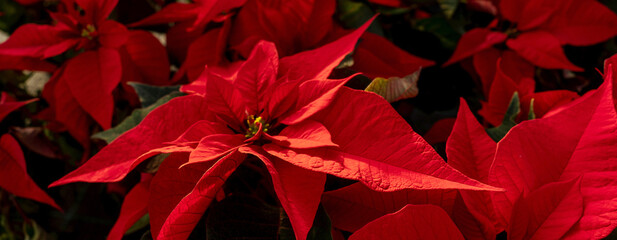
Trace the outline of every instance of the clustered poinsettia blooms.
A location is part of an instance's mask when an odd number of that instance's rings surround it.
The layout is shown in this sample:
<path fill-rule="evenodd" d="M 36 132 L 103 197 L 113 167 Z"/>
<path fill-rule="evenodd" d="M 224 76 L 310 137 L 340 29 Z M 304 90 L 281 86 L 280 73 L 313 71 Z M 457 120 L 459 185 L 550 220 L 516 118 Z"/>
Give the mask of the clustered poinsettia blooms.
<path fill-rule="evenodd" d="M 25 24 L 17 29 L 6 42 L 0 45 L 0 54 L 4 55 L 45 59 L 70 51 L 83 51 L 65 62 L 54 74 L 51 81 L 45 88 L 43 96 L 51 106 L 49 113 L 53 115 L 52 119 L 59 122 L 77 139 L 85 146 L 89 142 L 91 119 L 95 120 L 104 130 L 110 128 L 114 109 L 114 98 L 112 94 L 120 82 L 134 81 L 160 85 L 168 84 L 169 64 L 163 46 L 149 33 L 139 30 L 129 30 L 121 24 L 107 18 L 117 4 L 117 0 L 92 1 L 88 0 L 62 0 L 61 12 L 50 12 L 54 25 Z M 27 66 L 19 66 L 19 69 L 38 69 Z"/>
<path fill-rule="evenodd" d="M 350 79 L 330 80 L 326 78 L 330 72 L 352 49 L 359 36 L 369 24 L 362 28 L 318 49 L 279 59 L 274 44 L 266 42 L 259 42 L 247 60 L 228 68 L 207 68 L 199 80 L 183 87 L 183 91 L 192 95 L 175 99 L 155 110 L 136 128 L 122 135 L 78 169 L 52 185 L 64 184 L 77 181 L 118 181 L 140 162 L 157 153 L 189 152 L 188 158 L 172 156 L 165 160 L 151 184 L 148 207 L 153 235 L 159 239 L 186 238 L 228 177 L 249 154 L 258 158 L 266 165 L 281 204 L 289 216 L 297 239 L 305 239 L 311 227 L 324 187 L 327 174 L 360 181 L 373 190 L 390 191 L 405 189 L 446 189 L 499 190 L 470 179 L 451 168 L 398 117 L 380 97 L 342 87 Z M 201 170 L 192 183 L 187 181 L 183 168 L 190 168 L 193 172 Z M 367 114 L 363 111 L 350 111 L 356 105 L 382 112 L 378 114 Z M 399 152 L 385 154 L 377 149 L 396 146 Z M 371 146 L 364 146 L 362 138 L 375 140 Z M 174 204 L 168 205 L 171 196 L 181 197 Z M 354 105 L 347 105 L 338 98 L 353 100 Z M 407 139 L 395 145 L 387 139 Z M 173 186 L 180 179 L 185 179 L 181 186 Z M 387 126 L 403 124 L 393 130 Z M 382 131 L 376 136 L 371 135 L 372 131 Z M 314 64 L 306 65 L 308 59 L 312 59 Z"/>
<path fill-rule="evenodd" d="M 492 124 L 497 126 L 501 121 L 500 117 L 504 114 L 513 92 L 518 91 L 521 95 L 521 104 L 528 108 L 532 98 L 536 99 L 535 104 L 543 105 L 540 115 L 547 111 L 545 106 L 550 106 L 565 102 L 575 97 L 575 93 L 561 90 L 538 93 L 534 93 L 535 84 L 533 80 L 535 66 L 547 68 L 567 69 L 580 72 L 582 68 L 576 66 L 568 60 L 562 48 L 563 45 L 582 46 L 596 44 L 616 35 L 617 31 L 613 26 L 617 23 L 617 16 L 607 7 L 596 1 L 587 2 L 574 0 L 556 2 L 552 1 L 529 1 L 501 0 L 494 3 L 498 8 L 498 17 L 485 28 L 475 28 L 469 31 L 462 36 L 454 53 L 445 65 L 451 64 L 469 57 L 473 57 L 474 68 L 480 76 L 485 96 L 487 101 L 483 110 L 480 114 Z M 504 73 L 509 82 L 493 86 L 496 79 L 504 79 Z"/>
<path fill-rule="evenodd" d="M 97 0 L 14 0 L 32 12 L 47 10 L 46 19 L 7 28 L 0 14 L 0 29 L 13 33 L 0 46 L 0 71 L 0 84 L 3 88 L 0 103 L 0 146 L 0 238 L 34 239 L 55 228 L 62 238 L 100 238 L 66 233 L 81 230 L 70 223 L 97 217 L 76 216 L 97 205 L 104 213 L 110 206 L 93 201 L 78 205 L 88 195 L 118 204 L 116 212 L 99 221 L 108 240 L 128 238 L 137 231 L 141 239 L 247 238 L 346 239 L 585 239 L 602 239 L 617 233 L 617 149 L 617 54 L 604 61 L 602 72 L 583 64 L 566 46 L 582 47 L 616 40 L 617 14 L 597 0 L 471 0 L 454 4 L 439 1 L 377 0 L 227 0 L 147 1 L 148 10 L 131 8 L 139 1 Z M 37 154 L 42 145 L 53 145 L 61 154 L 51 154 L 50 176 L 33 175 Z M 447 92 L 472 82 L 477 84 L 457 93 L 448 112 L 434 91 Z M 20 202 L 28 199 L 48 205 L 52 214 L 35 215 Z M 49 80 L 33 92 L 30 73 L 21 70 L 50 72 Z M 46 129 L 27 136 L 15 130 L 23 126 Z M 442 76 L 454 77 L 463 84 L 448 87 Z M 426 47 L 414 42 L 424 34 L 430 34 Z M 574 78 L 584 82 L 574 87 L 563 87 Z M 462 26 L 475 26 L 457 38 Z M 127 11 L 140 17 L 122 18 Z M 40 187 L 49 184 L 49 195 Z"/>

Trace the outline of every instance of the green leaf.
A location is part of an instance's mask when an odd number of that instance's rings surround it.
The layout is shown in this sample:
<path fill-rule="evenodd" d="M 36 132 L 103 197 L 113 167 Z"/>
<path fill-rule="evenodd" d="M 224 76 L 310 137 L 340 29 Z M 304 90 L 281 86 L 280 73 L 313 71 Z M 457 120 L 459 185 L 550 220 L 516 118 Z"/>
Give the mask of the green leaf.
<path fill-rule="evenodd" d="M 24 237 L 25 240 L 38 240 L 45 239 L 45 233 L 43 229 L 33 220 L 30 220 L 29 223 L 26 221 L 24 221 L 22 226 Z"/>
<path fill-rule="evenodd" d="M 486 130 L 488 134 L 494 141 L 499 142 L 507 133 L 510 129 L 516 125 L 516 118 L 520 112 L 520 102 L 518 92 L 515 92 L 512 97 L 509 106 L 502 122 L 499 126 L 492 128 Z"/>
<path fill-rule="evenodd" d="M 11 32 L 17 27 L 16 25 L 20 20 L 24 14 L 24 7 L 14 1 L 10 0 L 0 0 L 0 12 L 2 12 L 2 15 L 0 15 L 0 30 L 7 32 Z"/>
<path fill-rule="evenodd" d="M 458 6 L 459 0 L 437 0 L 444 14 L 448 19 L 452 18 L 452 17 Z"/>
<path fill-rule="evenodd" d="M 532 120 L 537 118 L 536 117 L 534 110 L 534 103 L 535 99 L 533 97 L 530 102 L 530 105 L 528 115 L 528 120 Z"/>
<path fill-rule="evenodd" d="M 134 82 L 129 82 L 128 84 L 133 87 L 136 92 L 143 107 L 147 107 L 155 103 L 159 99 L 167 95 L 180 89 L 180 85 L 172 86 L 155 86 Z"/>
<path fill-rule="evenodd" d="M 345 28 L 355 29 L 360 27 L 376 14 L 372 10 L 368 5 L 361 2 L 354 1 L 350 0 L 338 0 L 338 9 L 337 7 L 339 19 Z M 383 30 L 376 19 L 368 28 L 367 31 L 381 36 L 385 36 Z"/>
<path fill-rule="evenodd" d="M 206 218 L 206 234 L 208 240 L 227 239 L 295 239 L 293 230 L 287 216 L 282 208 L 270 205 L 255 197 L 246 195 L 239 194 L 227 197 L 218 203 L 214 203 L 208 211 L 208 215 Z M 332 239 L 331 232 L 331 222 L 324 209 L 320 207 L 317 213 L 312 227 L 308 235 L 307 239 Z"/>
<path fill-rule="evenodd" d="M 419 91 L 417 85 L 420 73 L 420 70 L 415 72 L 402 78 L 396 77 L 391 77 L 387 79 L 379 77 L 374 79 L 367 87 L 365 91 L 373 92 L 381 96 L 389 102 L 393 102 L 417 96 Z"/>
<path fill-rule="evenodd" d="M 148 213 L 147 213 L 136 222 L 126 231 L 124 235 L 127 235 L 135 232 L 149 225 L 149 221 L 150 221 Z"/>
<path fill-rule="evenodd" d="M 436 16 L 418 20 L 417 20 L 414 25 L 416 29 L 433 34 L 437 37 L 445 48 L 451 49 L 455 48 L 461 35 L 461 33 L 455 29 L 447 19 L 443 16 Z"/>
<path fill-rule="evenodd" d="M 92 138 L 100 139 L 104 140 L 108 143 L 110 143 L 120 135 L 136 126 L 144 119 L 146 115 L 159 106 L 167 102 L 176 97 L 183 96 L 184 94 L 180 92 L 172 92 L 155 101 L 157 102 L 151 104 L 147 107 L 134 110 L 131 115 L 124 119 L 121 123 L 114 127 L 105 131 L 100 132 L 93 135 Z"/>

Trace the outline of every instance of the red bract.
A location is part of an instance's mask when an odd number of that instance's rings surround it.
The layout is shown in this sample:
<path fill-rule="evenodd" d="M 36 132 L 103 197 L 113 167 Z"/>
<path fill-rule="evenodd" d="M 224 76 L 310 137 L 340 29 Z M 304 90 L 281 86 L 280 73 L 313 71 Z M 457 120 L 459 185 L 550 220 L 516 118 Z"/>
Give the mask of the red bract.
<path fill-rule="evenodd" d="M 0 139 L 0 187 L 8 192 L 17 196 L 30 199 L 47 204 L 57 209 L 62 210 L 44 191 L 40 189 L 27 173 L 26 164 L 23 153 L 19 144 L 10 134 L 4 134 Z M 23 106 L 36 100 L 37 99 L 21 102 L 12 101 L 7 94 L 2 92 L 0 99 L 0 121 L 11 112 Z"/>
<path fill-rule="evenodd" d="M 429 204 L 439 206 L 448 213 L 452 212 L 457 192 L 456 190 L 407 190 L 391 192 L 376 192 L 358 182 L 347 187 L 323 193 L 322 203 L 332 221 L 332 225 L 337 228 L 343 230 L 353 232 L 372 221 L 387 214 L 393 213 L 399 210 L 408 204 Z"/>
<path fill-rule="evenodd" d="M 229 47 L 242 57 L 247 57 L 257 42 L 264 40 L 274 42 L 281 57 L 289 56 L 299 52 L 316 48 L 334 40 L 347 33 L 333 19 L 336 7 L 335 1 L 321 0 L 299 1 L 301 0 L 286 1 L 248 0 L 229 27 L 226 23 L 221 29 L 213 29 L 190 44 L 186 60 L 175 79 L 180 79 L 186 69 L 190 81 L 194 80 L 196 75 L 204 69 L 197 63 L 220 64 L 226 41 L 229 37 Z M 432 61 L 427 60 L 416 57 L 400 49 L 381 36 L 369 33 L 365 33 L 353 54 L 354 64 L 352 68 L 372 78 L 379 77 L 403 77 L 413 73 L 421 67 L 427 67 L 433 65 Z M 209 51 L 215 54 L 202 54 Z"/>
<path fill-rule="evenodd" d="M 218 54 L 202 54 L 210 51 L 201 51 L 195 52 L 193 48 L 187 52 L 188 48 L 193 42 L 197 41 L 204 42 L 202 34 L 208 23 L 213 22 L 220 22 L 228 18 L 233 13 L 230 13 L 232 9 L 242 6 L 247 0 L 217 0 L 211 1 L 201 0 L 190 3 L 172 3 L 167 5 L 158 12 L 129 26 L 141 26 L 161 24 L 175 22 L 175 25 L 170 28 L 166 35 L 167 41 L 167 48 L 172 58 L 183 62 L 187 57 L 187 53 L 198 53 L 208 59 L 222 57 Z M 215 44 L 211 41 L 205 40 L 209 42 L 200 46 L 199 50 L 203 50 L 204 47 L 216 48 Z M 207 62 L 207 64 L 215 64 L 215 62 Z M 181 74 L 176 74 L 180 77 Z M 198 62 L 203 63 L 203 61 Z"/>
<path fill-rule="evenodd" d="M 381 77 L 385 78 L 400 77 L 404 77 L 414 73 L 423 67 L 433 66 L 435 62 L 414 56 L 399 48 L 381 36 L 367 32 L 361 38 L 353 55 L 354 62 L 351 68 L 371 78 Z"/>
<path fill-rule="evenodd" d="M 492 24 L 487 28 L 475 28 L 463 35 L 453 55 L 445 65 L 453 63 L 476 54 L 497 44 L 504 43 L 510 49 L 514 51 L 523 58 L 535 65 L 544 68 L 560 68 L 581 71 L 582 69 L 572 64 L 565 55 L 561 46 L 567 44 L 578 46 L 590 45 L 601 42 L 617 34 L 617 30 L 613 27 L 617 22 L 617 16 L 608 8 L 596 1 L 589 1 L 571 0 L 558 2 L 547 0 L 532 1 L 502 0 L 499 4 L 499 8 L 502 18 Z"/>
<path fill-rule="evenodd" d="M 382 98 L 374 94 L 342 87 L 350 79 L 334 80 L 326 79 L 332 70 L 352 49 L 363 31 L 368 27 L 368 23 L 353 33 L 320 48 L 279 59 L 274 44 L 259 42 L 246 61 L 234 64 L 227 68 L 208 68 L 201 79 L 182 89 L 194 94 L 174 99 L 150 113 L 137 127 L 122 135 L 80 168 L 52 184 L 56 185 L 79 181 L 96 182 L 118 181 L 139 163 L 156 154 L 166 152 L 189 152 L 188 160 L 185 155 L 172 154 L 173 158 L 164 161 L 152 184 L 150 203 L 152 232 L 158 239 L 187 238 L 205 210 L 232 172 L 250 155 L 262 161 L 271 176 L 275 191 L 290 220 L 297 238 L 304 239 L 312 225 L 324 186 L 326 174 L 359 181 L 375 191 L 394 191 L 408 189 L 445 189 L 500 190 L 471 179 L 450 168 L 407 124 Z"/>
<path fill-rule="evenodd" d="M 55 65 L 43 60 L 37 58 L 16 56 L 5 55 L 0 57 L 0 70 L 26 70 L 43 71 L 50 72 L 54 71 L 57 67 Z"/>
<path fill-rule="evenodd" d="M 243 5 L 247 0 L 197 0 L 192 3 L 172 3 L 167 5 L 162 9 L 156 13 L 148 17 L 130 25 L 131 26 L 141 26 L 161 24 L 173 22 L 186 22 L 189 24 L 187 30 L 192 31 L 199 29 L 203 30 L 206 25 L 220 14 L 224 15 L 225 12 Z"/>
<path fill-rule="evenodd" d="M 428 205 L 407 205 L 399 211 L 382 217 L 368 224 L 361 229 L 357 231 L 348 238 L 351 240 L 367 240 L 390 239 L 398 239 L 402 240 L 411 239 L 464 239 L 453 222 L 443 210 L 436 206 Z"/>
<path fill-rule="evenodd" d="M 78 112 L 85 112 L 105 129 L 110 128 L 114 106 L 113 92 L 121 81 L 130 81 L 147 82 L 153 84 L 166 84 L 169 73 L 169 65 L 164 49 L 152 35 L 143 31 L 129 31 L 120 23 L 106 19 L 116 5 L 117 0 L 96 1 L 90 0 L 64 0 L 66 12 L 50 13 L 56 24 L 52 26 L 46 25 L 26 24 L 17 29 L 6 42 L 0 45 L 0 54 L 7 55 L 46 58 L 52 57 L 72 49 L 85 51 L 65 62 L 60 71 L 56 73 L 54 78 L 57 83 L 46 87 L 46 92 L 63 92 L 61 98 L 58 93 L 54 99 L 46 97 L 52 107 L 57 107 L 55 113 L 56 119 L 68 127 L 79 125 L 73 116 L 77 114 L 60 107 L 64 103 L 73 102 L 82 110 Z M 52 86 L 61 87 L 62 89 L 53 88 Z M 75 130 L 70 133 L 75 134 Z"/>
<path fill-rule="evenodd" d="M 541 119 L 524 122 L 514 127 L 497 146 L 497 150 L 489 176 L 489 183 L 504 187 L 508 191 L 492 194 L 499 223 L 508 226 L 508 235 L 515 239 L 542 238 L 551 238 L 598 239 L 607 236 L 617 225 L 617 210 L 614 204 L 606 204 L 617 197 L 614 187 L 616 172 L 615 150 L 617 125 L 613 93 L 613 75 L 610 65 L 606 71 L 604 84 L 598 89 L 587 94 L 575 101 Z"/>
<path fill-rule="evenodd" d="M 447 142 L 446 152 L 448 157 L 448 161 L 450 165 L 465 174 L 484 183 L 488 183 L 489 171 L 492 164 L 496 149 L 496 144 L 488 135 L 483 128 L 477 121 L 464 100 L 461 99 L 458 115 L 453 129 Z M 480 192 L 460 191 L 461 198 L 469 212 L 476 220 L 480 226 L 480 231 L 485 239 L 495 239 L 495 234 L 504 230 L 504 226 L 497 222 L 490 193 Z M 464 234 L 468 229 L 461 228 Z"/>
<path fill-rule="evenodd" d="M 121 209 L 120 214 L 112 229 L 107 237 L 107 240 L 121 240 L 125 232 L 137 221 L 147 213 L 148 201 L 150 193 L 149 189 L 151 180 L 152 179 L 151 175 L 142 174 L 142 181 L 133 187 L 125 197 Z"/>
<path fill-rule="evenodd" d="M 336 1 L 322 0 L 317 0 L 301 1 L 297 0 L 287 1 L 255 0 L 248 0 L 244 7 L 239 11 L 237 17 L 233 23 L 229 40 L 231 49 L 238 51 L 240 55 L 247 56 L 258 41 L 263 40 L 274 42 L 281 57 L 292 55 L 299 52 L 315 48 L 333 40 L 331 34 L 335 30 L 340 27 L 335 24 L 332 18 L 336 8 Z"/>

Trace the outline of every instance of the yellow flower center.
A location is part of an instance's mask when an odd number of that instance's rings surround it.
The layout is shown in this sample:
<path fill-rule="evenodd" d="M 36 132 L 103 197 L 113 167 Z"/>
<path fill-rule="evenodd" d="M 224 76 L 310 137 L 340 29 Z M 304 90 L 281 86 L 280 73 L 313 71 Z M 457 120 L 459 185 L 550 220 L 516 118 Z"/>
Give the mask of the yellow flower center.
<path fill-rule="evenodd" d="M 95 25 L 89 24 L 84 28 L 82 29 L 81 36 L 90 39 L 88 40 L 92 40 L 94 35 L 95 35 L 96 31 Z"/>
<path fill-rule="evenodd" d="M 254 115 L 250 115 L 247 119 L 248 128 L 245 137 L 250 138 L 254 136 L 254 135 L 258 133 L 260 126 L 262 126 L 262 128 L 263 132 L 267 132 L 270 125 L 264 122 L 266 121 L 261 117 L 260 116 L 255 118 Z"/>

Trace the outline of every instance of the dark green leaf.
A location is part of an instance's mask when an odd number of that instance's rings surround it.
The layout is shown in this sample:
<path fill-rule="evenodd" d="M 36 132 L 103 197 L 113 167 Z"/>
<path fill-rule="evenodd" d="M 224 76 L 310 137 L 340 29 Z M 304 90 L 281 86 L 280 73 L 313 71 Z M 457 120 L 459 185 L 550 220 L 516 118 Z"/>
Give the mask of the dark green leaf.
<path fill-rule="evenodd" d="M 125 235 L 127 235 L 139 230 L 149 225 L 149 214 L 146 213 L 143 217 L 142 217 L 129 228 L 125 233 Z"/>
<path fill-rule="evenodd" d="M 172 92 L 159 99 L 154 103 L 144 108 L 134 110 L 131 115 L 126 118 L 119 124 L 113 128 L 95 134 L 91 137 L 93 138 L 105 140 L 108 144 L 109 143 L 122 134 L 136 126 L 144 119 L 147 114 L 159 106 L 167 102 L 176 97 L 184 95 L 183 93 L 179 92 Z"/>
<path fill-rule="evenodd" d="M 128 84 L 133 87 L 136 92 L 143 107 L 147 107 L 155 103 L 159 99 L 175 91 L 179 91 L 180 87 L 179 85 L 173 86 L 155 86 L 134 82 L 129 82 Z"/>
<path fill-rule="evenodd" d="M 0 15 L 0 30 L 7 32 L 11 32 L 16 27 L 15 24 L 20 20 L 24 13 L 24 7 L 14 1 L 10 0 L 0 0 L 0 12 L 2 12 L 2 15 Z"/>
<path fill-rule="evenodd" d="M 516 125 L 516 118 L 520 112 L 520 102 L 519 97 L 517 92 L 515 92 L 512 97 L 508 108 L 501 125 L 486 130 L 488 134 L 494 141 L 499 142 L 507 133 L 510 129 Z"/>

